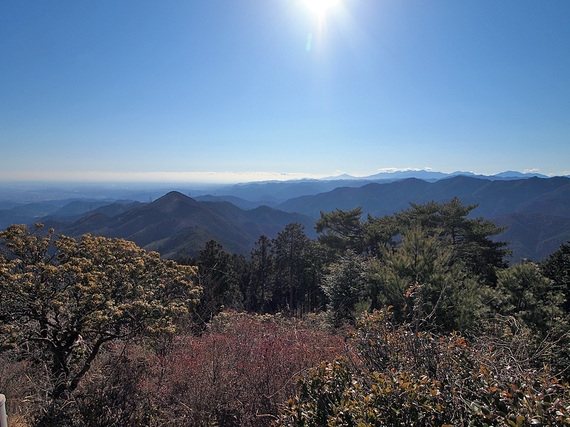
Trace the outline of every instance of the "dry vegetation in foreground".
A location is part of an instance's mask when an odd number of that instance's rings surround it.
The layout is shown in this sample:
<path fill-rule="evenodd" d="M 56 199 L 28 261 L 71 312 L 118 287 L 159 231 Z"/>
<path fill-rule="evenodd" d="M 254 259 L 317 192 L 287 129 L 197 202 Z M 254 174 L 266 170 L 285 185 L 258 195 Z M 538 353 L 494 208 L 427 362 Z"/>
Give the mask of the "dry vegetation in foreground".
<path fill-rule="evenodd" d="M 73 396 L 66 404 L 67 421 L 71 425 L 114 425 L 119 426 L 152 425 L 225 425 L 266 426 L 276 419 L 285 401 L 295 393 L 297 378 L 306 375 L 311 368 L 344 352 L 343 333 L 330 334 L 315 315 L 303 321 L 276 316 L 243 314 L 231 311 L 216 316 L 202 335 L 180 335 L 172 339 L 151 343 L 143 342 L 127 344 L 118 342 L 106 347 L 99 359 Z M 33 366 L 23 361 L 12 360 L 5 354 L 1 358 L 0 388 L 7 391 L 10 425 L 32 425 L 34 420 L 41 419 L 47 397 L 42 383 L 48 381 L 45 370 L 39 365 Z"/>

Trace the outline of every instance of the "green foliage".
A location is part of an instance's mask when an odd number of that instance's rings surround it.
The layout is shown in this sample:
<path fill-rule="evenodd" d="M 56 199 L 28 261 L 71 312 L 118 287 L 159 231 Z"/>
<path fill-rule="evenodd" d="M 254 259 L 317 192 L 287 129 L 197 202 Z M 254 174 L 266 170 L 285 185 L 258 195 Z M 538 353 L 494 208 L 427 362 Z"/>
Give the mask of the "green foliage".
<path fill-rule="evenodd" d="M 366 264 L 364 259 L 360 256 L 351 251 L 347 251 L 338 263 L 333 264 L 329 266 L 328 271 L 324 279 L 322 287 L 328 299 L 327 310 L 331 323 L 336 326 L 340 326 L 343 320 L 354 320 L 358 304 L 363 302 L 365 286 L 365 278 Z"/>
<path fill-rule="evenodd" d="M 552 286 L 553 288 L 563 292 L 565 298 L 564 307 L 565 314 L 570 314 L 570 242 L 567 243 L 561 245 L 559 249 L 550 255 L 541 265 L 541 270 L 544 275 L 553 281 Z"/>
<path fill-rule="evenodd" d="M 395 326 L 390 311 L 386 310 L 365 315 L 358 323 L 358 329 L 351 334 L 349 342 L 353 357 L 339 358 L 331 363 L 323 363 L 298 382 L 298 391 L 284 409 L 278 425 L 303 426 L 440 426 L 463 425 L 486 426 L 570 425 L 570 387 L 549 376 L 548 372 L 531 370 L 515 372 L 501 362 L 505 361 L 501 349 L 488 351 L 493 347 L 486 347 L 483 352 L 456 334 L 438 336 L 413 332 L 405 325 Z"/>
<path fill-rule="evenodd" d="M 338 265 L 342 264 L 343 254 L 349 249 L 358 254 L 366 253 L 368 258 L 363 291 L 360 287 L 355 298 L 368 301 L 369 308 L 379 308 L 384 304 L 392 305 L 400 320 L 413 318 L 417 328 L 424 328 L 428 324 L 449 330 L 465 330 L 472 327 L 478 317 L 486 312 L 491 292 L 497 281 L 497 271 L 506 268 L 504 243 L 490 239 L 504 230 L 481 218 L 468 218 L 477 205 L 463 205 L 457 197 L 446 203 L 431 202 L 423 204 L 411 204 L 411 208 L 391 216 L 376 218 L 369 215 L 366 222 L 361 222 L 361 208 L 348 211 L 336 210 L 328 214 L 322 213 L 315 227 L 320 234 L 319 242 L 334 252 L 329 283 L 324 283 L 324 289 L 338 289 L 334 292 L 328 291 L 329 309 L 336 305 L 331 300 L 343 287 L 338 285 L 333 286 L 335 277 L 340 277 Z M 349 310 L 343 309 L 344 313 L 337 309 L 335 324 L 342 316 L 350 320 Z M 347 307 L 355 304 L 350 298 L 345 297 Z M 345 283 L 344 288 L 350 289 L 351 284 Z M 401 237 L 400 244 L 395 241 L 396 237 Z"/>
<path fill-rule="evenodd" d="M 79 242 L 66 236 L 55 237 L 51 229 L 46 237 L 40 234 L 40 224 L 32 233 L 24 226 L 12 226 L 0 233 L 3 254 L 0 258 L 0 341 L 3 347 L 12 349 L 26 359 L 44 364 L 49 375 L 48 399 L 55 404 L 68 398 L 88 371 L 104 344 L 117 339 L 127 340 L 139 336 L 157 335 L 175 332 L 175 321 L 187 315 L 199 295 L 199 290 L 192 282 L 194 268 L 181 267 L 170 261 L 162 261 L 157 253 L 148 253 L 131 242 L 84 235 Z"/>
<path fill-rule="evenodd" d="M 304 234 L 302 224 L 292 223 L 285 227 L 272 242 L 274 262 L 273 295 L 274 312 L 281 311 L 299 314 L 307 313 L 322 307 L 323 295 L 320 286 L 324 256 L 319 246 Z"/>
<path fill-rule="evenodd" d="M 425 204 L 419 204 L 409 203 L 413 207 L 396 215 L 401 232 L 409 228 L 419 225 L 441 241 L 451 246 L 455 257 L 461 260 L 470 273 L 478 276 L 487 285 L 494 285 L 496 281 L 496 270 L 504 268 L 508 265 L 504 258 L 510 252 L 503 247 L 508 243 L 491 239 L 505 230 L 496 226 L 493 222 L 479 218 L 468 218 L 468 216 L 478 205 L 463 206 L 459 198 L 454 198 L 446 203 L 438 203 L 433 201 Z"/>
<path fill-rule="evenodd" d="M 376 257 L 381 257 L 384 250 L 395 247 L 396 245 L 395 238 L 398 233 L 398 226 L 396 218 L 392 216 L 387 216 L 378 218 L 368 215 L 368 219 L 363 225 L 363 233 L 366 250 L 369 255 Z"/>
<path fill-rule="evenodd" d="M 516 320 L 504 333 L 511 334 L 515 333 L 514 328 L 520 329 L 526 336 L 526 345 L 531 348 L 530 358 L 535 359 L 539 356 L 542 361 L 561 371 L 567 371 L 570 361 L 570 319 L 565 309 L 565 303 L 564 292 L 551 280 L 543 275 L 538 265 L 531 262 L 526 262 L 521 264 L 513 265 L 508 269 L 499 272 L 498 282 L 494 304 L 494 311 L 499 315 Z"/>
<path fill-rule="evenodd" d="M 316 223 L 315 228 L 318 233 L 322 233 L 319 237 L 319 242 L 329 248 L 338 253 L 342 253 L 349 248 L 357 253 L 363 252 L 363 226 L 361 222 L 362 209 L 359 207 L 349 211 L 343 211 L 338 209 L 328 214 L 321 211 L 321 217 Z"/>
<path fill-rule="evenodd" d="M 247 307 L 249 311 L 262 312 L 267 312 L 270 308 L 272 297 L 272 281 L 274 270 L 274 259 L 271 252 L 272 248 L 272 242 L 263 234 L 256 243 L 257 248 L 251 251 L 251 276 L 246 296 L 247 300 Z"/>
<path fill-rule="evenodd" d="M 199 284 L 204 288 L 200 303 L 196 311 L 199 322 L 205 325 L 212 317 L 225 309 L 245 310 L 261 313 L 272 313 L 283 312 L 299 315 L 322 310 L 325 304 L 325 296 L 320 286 L 324 272 L 325 254 L 321 245 L 307 237 L 301 224 L 291 223 L 272 240 L 263 235 L 258 240 L 249 260 L 240 255 L 231 255 L 223 250 L 223 246 L 214 241 L 210 241 L 196 259 L 184 258 L 181 262 L 197 265 Z"/>
<path fill-rule="evenodd" d="M 483 312 L 484 308 L 483 300 L 486 294 L 485 287 L 469 277 L 460 261 L 453 259 L 453 249 L 446 245 L 441 245 L 437 236 L 430 236 L 429 232 L 417 226 L 403 233 L 401 246 L 395 250 L 384 250 L 381 263 L 376 264 L 369 272 L 369 279 L 374 285 L 374 290 L 382 295 L 375 299 L 391 305 L 401 321 L 405 320 L 415 323 L 417 330 L 435 326 L 449 330 L 465 330 L 472 326 L 477 316 Z"/>
<path fill-rule="evenodd" d="M 464 206 L 458 198 L 454 198 L 448 202 L 440 203 L 433 201 L 423 204 L 410 203 L 411 208 L 391 216 L 376 218 L 369 215 L 366 222 L 361 221 L 362 210 L 359 208 L 349 211 L 336 210 L 328 214 L 321 212 L 321 217 L 317 222 L 315 228 L 320 233 L 319 242 L 334 252 L 337 257 L 349 248 L 359 254 L 365 252 L 371 256 L 381 259 L 386 250 L 397 246 L 395 239 L 418 227 L 422 228 L 428 236 L 436 238 L 439 246 L 449 246 L 452 250 L 452 261 L 459 260 L 468 273 L 479 278 L 486 285 L 493 286 L 496 282 L 496 270 L 508 266 L 504 258 L 509 253 L 504 247 L 507 243 L 491 239 L 505 230 L 482 218 L 468 218 L 477 205 Z"/>
<path fill-rule="evenodd" d="M 538 333 L 542 334 L 549 331 L 561 322 L 565 316 L 563 306 L 565 301 L 563 292 L 555 287 L 550 279 L 543 276 L 537 264 L 530 262 L 513 265 L 508 269 L 499 272 L 499 278 L 497 288 L 497 293 L 499 297 L 499 303 L 497 307 L 497 312 L 502 315 L 516 317 L 525 326 Z"/>
<path fill-rule="evenodd" d="M 223 250 L 223 246 L 212 239 L 206 245 L 204 249 L 200 252 L 196 262 L 197 268 L 197 280 L 202 289 L 202 293 L 199 304 L 196 309 L 196 313 L 201 323 L 207 322 L 214 316 L 225 309 L 241 309 L 243 306 L 243 297 L 240 291 L 238 274 L 234 260 L 231 255 Z"/>

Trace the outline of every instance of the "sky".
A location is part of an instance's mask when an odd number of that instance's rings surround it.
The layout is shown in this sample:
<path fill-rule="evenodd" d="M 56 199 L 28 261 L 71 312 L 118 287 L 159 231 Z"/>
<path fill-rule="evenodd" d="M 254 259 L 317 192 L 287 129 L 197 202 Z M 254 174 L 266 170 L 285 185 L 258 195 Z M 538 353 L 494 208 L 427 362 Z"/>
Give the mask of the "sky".
<path fill-rule="evenodd" d="M 18 0 L 0 2 L 0 181 L 34 180 L 241 181 L 331 176 L 343 173 L 364 177 L 387 169 L 415 168 L 446 172 L 461 170 L 489 175 L 507 170 L 532 171 L 550 175 L 570 174 L 570 0 L 481 0 L 335 0 L 324 10 L 319 10 L 308 0 L 149 0 L 45 1 Z"/>

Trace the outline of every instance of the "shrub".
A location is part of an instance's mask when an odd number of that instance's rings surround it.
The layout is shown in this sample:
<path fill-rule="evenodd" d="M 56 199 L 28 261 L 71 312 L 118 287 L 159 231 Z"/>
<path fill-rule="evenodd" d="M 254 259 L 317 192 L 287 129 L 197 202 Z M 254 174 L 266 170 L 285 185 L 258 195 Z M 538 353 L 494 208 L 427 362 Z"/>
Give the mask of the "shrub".
<path fill-rule="evenodd" d="M 296 379 L 324 360 L 331 360 L 343 351 L 343 339 L 320 329 L 321 321 L 314 316 L 304 321 L 275 316 L 242 314 L 235 312 L 222 312 L 211 321 L 203 335 L 180 335 L 158 346 L 130 345 L 124 346 L 117 345 L 107 348 L 76 395 L 77 412 L 76 425 L 147 426 L 175 425 L 267 426 L 278 417 L 281 404 L 294 393 Z"/>
<path fill-rule="evenodd" d="M 188 336 L 179 338 L 164 362 L 166 375 L 164 396 L 169 396 L 170 401 L 165 404 L 174 415 L 168 418 L 182 424 L 208 425 L 212 423 L 220 425 L 240 425 L 257 426 L 268 425 L 278 415 L 281 402 L 294 392 L 295 381 L 298 376 L 304 374 L 323 360 L 330 360 L 342 352 L 343 344 L 341 338 L 316 329 L 307 327 L 303 321 L 283 318 L 279 316 L 264 316 L 224 312 L 214 319 L 208 331 L 200 337 Z"/>
<path fill-rule="evenodd" d="M 350 357 L 339 358 L 330 363 L 323 363 L 298 382 L 297 394 L 287 404 L 278 425 L 313 426 L 332 425 L 355 426 L 375 426 L 414 425 L 418 426 L 471 425 L 483 426 L 564 425 L 570 424 L 570 387 L 549 374 L 549 369 L 513 369 L 504 353 L 507 347 L 492 347 L 474 346 L 455 333 L 441 336 L 411 332 L 406 325 L 397 326 L 392 323 L 390 310 L 385 310 L 364 315 L 358 324 L 358 329 L 350 335 Z"/>

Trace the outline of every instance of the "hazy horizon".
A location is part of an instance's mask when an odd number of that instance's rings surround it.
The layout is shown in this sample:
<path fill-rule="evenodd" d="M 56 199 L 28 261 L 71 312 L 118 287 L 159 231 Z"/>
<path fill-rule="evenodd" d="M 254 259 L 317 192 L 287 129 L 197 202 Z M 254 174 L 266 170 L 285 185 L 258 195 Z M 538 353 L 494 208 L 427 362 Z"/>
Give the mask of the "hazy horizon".
<path fill-rule="evenodd" d="M 201 188 L 217 187 L 226 185 L 285 181 L 308 180 L 327 180 L 344 179 L 348 176 L 354 179 L 365 179 L 378 174 L 396 174 L 402 172 L 421 172 L 439 173 L 449 175 L 456 173 L 472 174 L 476 176 L 489 177 L 507 172 L 513 172 L 525 175 L 544 175 L 550 177 L 561 176 L 570 177 L 570 172 L 559 174 L 543 174 L 538 170 L 526 170 L 522 171 L 506 170 L 488 174 L 483 174 L 471 171 L 463 171 L 455 170 L 451 172 L 436 171 L 431 169 L 409 168 L 400 169 L 392 168 L 386 168 L 369 175 L 355 175 L 340 171 L 336 171 L 330 175 L 293 174 L 264 172 L 206 173 L 106 173 L 101 174 L 93 173 L 82 173 L 54 174 L 48 177 L 30 174 L 27 179 L 2 179 L 2 173 L 0 173 L 0 184 L 24 185 L 29 187 L 56 186 L 112 186 L 117 185 L 143 187 L 159 187 L 171 185 L 194 186 Z"/>

